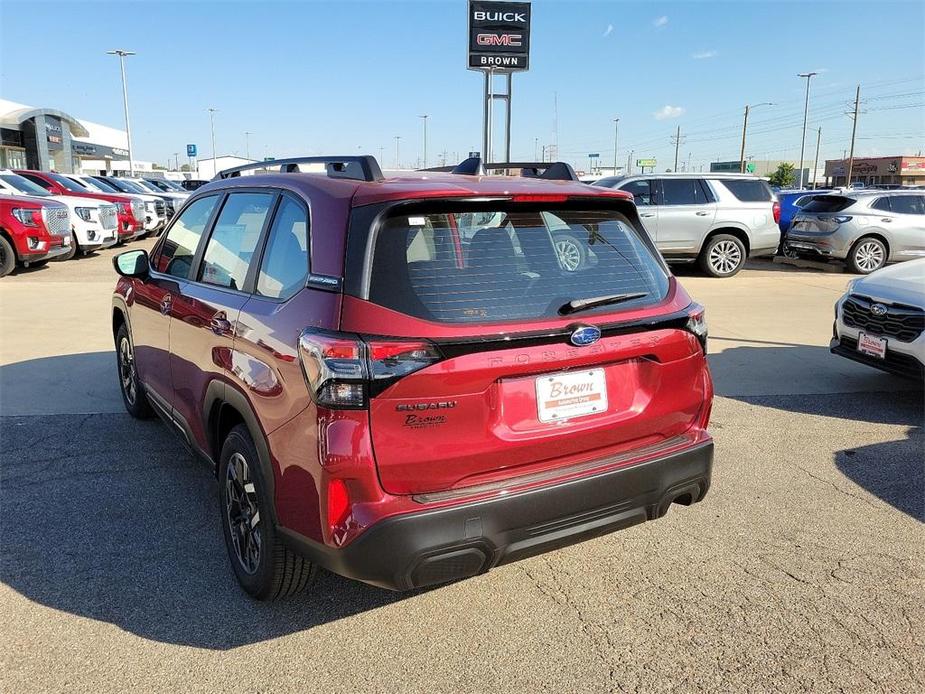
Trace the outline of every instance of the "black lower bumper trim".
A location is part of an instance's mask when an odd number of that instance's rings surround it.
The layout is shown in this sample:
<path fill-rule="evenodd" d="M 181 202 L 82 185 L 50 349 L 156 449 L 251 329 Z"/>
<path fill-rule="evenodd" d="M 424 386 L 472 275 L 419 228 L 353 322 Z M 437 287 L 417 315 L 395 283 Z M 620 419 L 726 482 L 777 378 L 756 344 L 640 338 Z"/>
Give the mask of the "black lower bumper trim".
<path fill-rule="evenodd" d="M 701 500 L 709 489 L 713 454 L 711 441 L 648 462 L 503 497 L 388 518 L 374 525 L 346 547 L 339 549 L 324 546 L 284 528 L 278 530 L 294 550 L 337 574 L 393 590 L 405 590 L 465 578 L 497 566 L 618 530 L 664 515 L 672 503 L 692 504 Z"/>
<path fill-rule="evenodd" d="M 886 357 L 882 359 L 864 354 L 857 350 L 857 341 L 847 337 L 840 338 L 833 337 L 830 344 L 830 351 L 835 354 L 889 373 L 912 379 L 921 381 L 925 380 L 925 366 L 914 357 L 900 352 L 891 351 L 888 346 Z"/>

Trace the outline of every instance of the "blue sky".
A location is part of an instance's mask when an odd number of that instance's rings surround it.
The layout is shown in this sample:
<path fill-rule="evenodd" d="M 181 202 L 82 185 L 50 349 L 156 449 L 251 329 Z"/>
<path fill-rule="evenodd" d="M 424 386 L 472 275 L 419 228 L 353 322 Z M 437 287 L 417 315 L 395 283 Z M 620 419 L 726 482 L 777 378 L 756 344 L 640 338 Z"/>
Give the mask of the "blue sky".
<path fill-rule="evenodd" d="M 395 135 L 401 136 L 401 162 L 411 164 L 421 155 L 421 113 L 429 114 L 429 163 L 446 149 L 449 159 L 480 147 L 482 76 L 465 69 L 466 1 L 424 2 L 81 2 L 2 1 L 0 8 L 0 94 L 8 100 L 59 108 L 81 118 L 117 127 L 123 123 L 117 59 L 104 53 L 114 47 L 138 51 L 127 63 L 135 158 L 163 162 L 193 141 L 203 157 L 210 155 L 208 107 L 215 106 L 218 154 L 245 153 L 245 131 L 250 131 L 250 154 L 255 157 L 326 153 L 383 153 L 384 165 L 395 164 Z M 912 153 L 925 148 L 925 7 L 919 2 L 647 2 L 561 2 L 534 0 L 531 70 L 514 76 L 513 157 L 533 159 L 535 146 L 553 142 L 554 93 L 558 101 L 559 157 L 584 166 L 587 153 L 599 152 L 605 164 L 613 159 L 613 117 L 620 116 L 619 159 L 651 157 L 670 168 L 675 150 L 668 140 L 678 125 L 686 139 L 680 154 L 695 166 L 717 159 L 738 159 L 743 106 L 747 103 L 776 102 L 751 112 L 748 153 L 760 159 L 799 157 L 803 86 L 796 73 L 815 69 L 806 157 L 812 158 L 817 125 L 823 128 L 822 157 L 836 158 L 849 144 L 851 121 L 844 113 L 860 82 L 863 102 L 857 153 L 864 156 Z M 78 32 L 74 39 L 55 37 L 55 23 Z"/>

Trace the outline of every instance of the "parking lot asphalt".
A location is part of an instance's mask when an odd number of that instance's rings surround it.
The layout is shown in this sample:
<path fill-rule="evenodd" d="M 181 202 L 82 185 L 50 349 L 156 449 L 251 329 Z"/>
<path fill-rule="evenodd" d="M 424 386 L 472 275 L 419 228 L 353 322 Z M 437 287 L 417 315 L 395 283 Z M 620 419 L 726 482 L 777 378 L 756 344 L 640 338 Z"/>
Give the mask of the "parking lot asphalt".
<path fill-rule="evenodd" d="M 0 650 L 0 690 L 14 692 L 83 691 L 521 691 L 786 691 L 919 692 L 925 690 L 925 490 L 922 390 L 916 385 L 828 354 L 833 305 L 850 277 L 754 262 L 735 278 L 714 281 L 682 268 L 680 281 L 707 309 L 717 395 L 711 428 L 717 443 L 713 486 L 703 504 L 673 508 L 666 518 L 492 571 L 474 579 L 411 594 L 395 594 L 323 574 L 309 593 L 275 604 L 254 603 L 237 588 L 222 545 L 214 480 L 157 421 L 137 422 L 123 412 L 115 377 L 108 309 L 114 278 L 110 252 L 15 274 L 0 281 L 0 613 L 5 647 Z"/>

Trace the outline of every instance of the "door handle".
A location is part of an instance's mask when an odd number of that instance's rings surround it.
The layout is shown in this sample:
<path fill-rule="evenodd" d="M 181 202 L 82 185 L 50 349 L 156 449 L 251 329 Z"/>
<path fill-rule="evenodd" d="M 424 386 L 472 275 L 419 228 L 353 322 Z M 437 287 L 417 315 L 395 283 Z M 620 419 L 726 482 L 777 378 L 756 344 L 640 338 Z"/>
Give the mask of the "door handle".
<path fill-rule="evenodd" d="M 640 213 L 640 217 L 645 218 L 650 218 L 655 216 L 655 214 L 653 213 Z"/>
<path fill-rule="evenodd" d="M 890 218 L 883 218 L 879 221 L 884 222 L 890 222 L 893 220 Z"/>
<path fill-rule="evenodd" d="M 217 335 L 225 334 L 231 330 L 231 323 L 228 321 L 225 313 L 220 311 L 214 315 L 210 322 L 210 330 Z"/>
<path fill-rule="evenodd" d="M 168 294 L 161 300 L 160 306 L 160 311 L 163 315 L 167 315 L 169 313 L 172 303 L 172 296 Z"/>
<path fill-rule="evenodd" d="M 710 213 L 707 211 L 697 211 L 695 214 L 698 216 L 706 216 Z"/>

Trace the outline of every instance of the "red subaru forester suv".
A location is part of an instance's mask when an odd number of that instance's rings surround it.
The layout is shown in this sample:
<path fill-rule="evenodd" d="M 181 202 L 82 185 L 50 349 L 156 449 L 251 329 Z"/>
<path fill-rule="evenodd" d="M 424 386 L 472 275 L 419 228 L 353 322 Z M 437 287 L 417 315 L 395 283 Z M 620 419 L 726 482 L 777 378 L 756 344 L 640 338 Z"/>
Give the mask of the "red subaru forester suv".
<path fill-rule="evenodd" d="M 112 325 L 124 405 L 137 418 L 156 412 L 217 472 L 223 532 L 234 572 L 244 589 L 255 598 L 272 599 L 303 589 L 319 568 L 396 591 L 441 583 L 662 516 L 671 504 L 699 502 L 709 488 L 713 447 L 707 428 L 713 392 L 705 355 L 705 314 L 671 275 L 641 225 L 628 194 L 581 184 L 567 164 L 505 164 L 522 176 L 487 176 L 479 159 L 467 160 L 451 173 L 422 172 L 385 178 L 373 157 L 308 157 L 237 167 L 194 192 L 149 254 L 135 249 L 113 259 L 119 278 L 113 299 Z"/>

